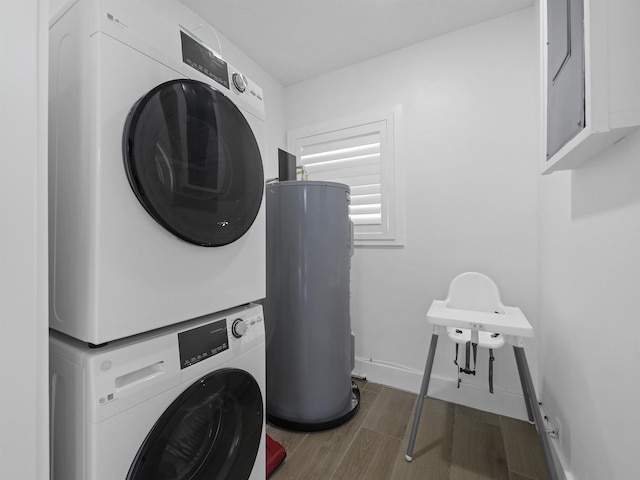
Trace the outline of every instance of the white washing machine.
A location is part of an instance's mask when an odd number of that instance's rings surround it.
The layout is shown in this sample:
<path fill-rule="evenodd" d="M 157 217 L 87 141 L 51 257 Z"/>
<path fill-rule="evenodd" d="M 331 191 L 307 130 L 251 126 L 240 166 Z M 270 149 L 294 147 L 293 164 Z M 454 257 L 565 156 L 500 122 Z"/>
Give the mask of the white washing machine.
<path fill-rule="evenodd" d="M 214 52 L 215 32 L 198 16 L 180 2 L 70 0 L 52 19 L 50 31 L 50 242 L 51 328 L 96 345 L 258 300 L 265 296 L 265 226 L 263 202 L 264 182 L 263 166 L 264 106 L 261 88 Z"/>
<path fill-rule="evenodd" d="M 92 348 L 77 340 L 53 331 L 50 338 L 51 464 L 52 480 L 264 480 L 266 465 L 264 407 L 265 385 L 265 347 L 262 308 L 256 304 L 113 342 L 103 347 Z"/>

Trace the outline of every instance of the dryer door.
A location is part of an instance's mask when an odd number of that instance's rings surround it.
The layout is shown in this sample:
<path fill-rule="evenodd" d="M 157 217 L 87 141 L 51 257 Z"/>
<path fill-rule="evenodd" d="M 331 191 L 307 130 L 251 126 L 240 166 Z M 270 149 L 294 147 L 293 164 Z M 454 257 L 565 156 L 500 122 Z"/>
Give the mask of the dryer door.
<path fill-rule="evenodd" d="M 184 79 L 166 82 L 153 89 L 133 106 L 126 121 L 123 138 L 123 152 L 125 168 L 131 186 L 140 203 L 159 224 L 178 237 L 190 243 L 205 246 L 222 246 L 235 241 L 247 232 L 255 220 L 261 205 L 264 183 L 263 167 L 259 148 L 250 126 L 242 113 L 231 100 L 208 84 Z"/>
<path fill-rule="evenodd" d="M 127 480 L 245 480 L 250 477 L 260 444 L 263 422 L 262 396 L 256 380 L 247 372 L 235 369 L 222 369 L 200 379 L 181 394 L 169 407 L 156 423 L 140 448 L 127 476 Z"/>

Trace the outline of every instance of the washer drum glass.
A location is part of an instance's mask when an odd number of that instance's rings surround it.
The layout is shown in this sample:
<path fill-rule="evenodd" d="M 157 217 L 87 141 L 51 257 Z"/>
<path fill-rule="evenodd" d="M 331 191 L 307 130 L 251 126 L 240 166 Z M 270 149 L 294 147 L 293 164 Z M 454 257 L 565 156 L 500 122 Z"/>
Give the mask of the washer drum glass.
<path fill-rule="evenodd" d="M 137 454 L 126 480 L 245 480 L 249 478 L 258 452 L 262 435 L 263 417 L 263 399 L 257 382 L 249 373 L 236 369 L 223 369 L 207 375 L 193 384 L 174 401 L 154 425 Z"/>

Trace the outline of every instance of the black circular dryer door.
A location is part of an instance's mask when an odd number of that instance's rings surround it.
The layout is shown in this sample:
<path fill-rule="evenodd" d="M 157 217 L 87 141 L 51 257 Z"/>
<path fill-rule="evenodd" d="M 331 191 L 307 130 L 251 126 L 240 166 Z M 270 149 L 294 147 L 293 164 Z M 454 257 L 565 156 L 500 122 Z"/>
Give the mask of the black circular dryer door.
<path fill-rule="evenodd" d="M 124 129 L 123 144 L 125 169 L 131 186 L 138 199 L 147 211 L 159 224 L 178 237 L 193 244 L 213 247 L 229 244 L 243 236 L 253 223 L 261 206 L 264 182 L 263 166 L 257 142 L 247 121 L 238 108 L 224 95 L 205 83 L 183 79 L 166 82 L 153 89 L 136 103 L 130 111 Z"/>
<path fill-rule="evenodd" d="M 155 424 L 139 450 L 125 480 L 245 480 L 250 477 L 257 454 L 262 434 L 263 416 L 263 401 L 259 387 L 253 376 L 244 371 L 235 369 L 224 369 L 212 373 L 200 379 L 181 394 L 168 408 Z"/>

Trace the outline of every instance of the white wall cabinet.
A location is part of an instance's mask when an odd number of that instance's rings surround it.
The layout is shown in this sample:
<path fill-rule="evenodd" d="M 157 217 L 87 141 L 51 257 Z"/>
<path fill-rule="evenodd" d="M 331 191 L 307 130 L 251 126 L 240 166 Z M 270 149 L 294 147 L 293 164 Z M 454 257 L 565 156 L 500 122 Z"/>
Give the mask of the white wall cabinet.
<path fill-rule="evenodd" d="M 544 175 L 558 170 L 574 169 L 607 147 L 617 142 L 640 125 L 640 0 L 540 0 L 541 25 L 544 122 L 544 156 L 541 169 Z"/>

